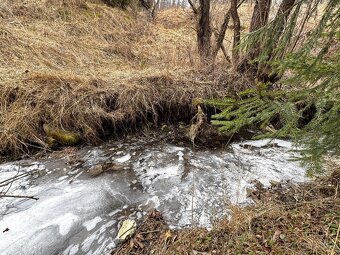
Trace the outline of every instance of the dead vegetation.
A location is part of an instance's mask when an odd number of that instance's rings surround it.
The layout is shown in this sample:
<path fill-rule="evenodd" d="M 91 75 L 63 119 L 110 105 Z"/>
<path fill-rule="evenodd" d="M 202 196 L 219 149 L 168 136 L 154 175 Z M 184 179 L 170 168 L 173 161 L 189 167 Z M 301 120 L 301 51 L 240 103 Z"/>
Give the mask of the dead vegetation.
<path fill-rule="evenodd" d="M 168 120 L 191 115 L 195 109 L 191 107 L 191 99 L 198 97 L 210 98 L 225 95 L 227 79 L 218 69 L 219 75 L 206 75 L 194 71 L 198 60 L 194 45 L 195 33 L 191 24 L 190 13 L 184 10 L 167 10 L 165 14 L 160 13 L 156 21 L 149 21 L 143 14 L 109 7 L 99 1 L 66 0 L 62 1 L 50 0 L 3 0 L 0 5 L 0 155 L 18 155 L 29 151 L 33 148 L 47 148 L 46 137 L 43 130 L 43 123 L 52 127 L 79 133 L 86 143 L 98 143 L 107 131 L 114 133 L 118 130 L 137 125 L 148 119 L 157 122 L 161 118 Z M 244 84 L 244 78 L 238 84 Z M 169 17 L 173 22 L 169 23 Z"/>
<path fill-rule="evenodd" d="M 231 207 L 232 215 L 231 219 L 222 219 L 209 231 L 205 229 L 199 229 L 169 230 L 160 216 L 154 218 L 155 212 L 151 213 L 137 230 L 136 235 L 111 254 L 117 255 L 122 254 L 158 254 L 199 254 L 203 255 L 214 254 L 327 254 L 335 255 L 340 253 L 339 239 L 340 225 L 340 201 L 339 197 L 340 175 L 340 169 L 336 169 L 329 177 L 323 177 L 309 183 L 299 185 L 275 183 L 268 190 L 257 184 L 257 188 L 249 194 L 255 199 L 256 205 L 245 208 Z"/>

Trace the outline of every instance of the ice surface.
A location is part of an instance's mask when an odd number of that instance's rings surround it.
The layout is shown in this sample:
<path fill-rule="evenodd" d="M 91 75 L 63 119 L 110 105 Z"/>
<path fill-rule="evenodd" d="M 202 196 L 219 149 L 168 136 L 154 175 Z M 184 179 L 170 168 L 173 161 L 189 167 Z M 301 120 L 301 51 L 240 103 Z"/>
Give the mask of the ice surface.
<path fill-rule="evenodd" d="M 291 143 L 283 140 L 270 140 L 248 141 L 232 145 L 228 150 L 203 151 L 171 145 L 159 140 L 145 141 L 133 138 L 124 142 L 114 142 L 98 147 L 87 147 L 79 151 L 76 158 L 85 163 L 71 165 L 64 159 L 51 158 L 37 162 L 21 161 L 0 165 L 0 181 L 22 174 L 26 175 L 11 185 L 8 194 L 36 196 L 39 200 L 5 198 L 0 199 L 0 255 L 24 254 L 29 255 L 63 254 L 67 255 L 90 254 L 109 254 L 110 249 L 114 248 L 119 223 L 128 218 L 139 221 L 152 207 L 162 211 L 169 225 L 175 228 L 195 225 L 208 227 L 222 215 L 228 214 L 228 204 L 233 203 L 247 203 L 251 201 L 246 197 L 246 189 L 252 186 L 251 182 L 255 179 L 268 186 L 271 181 L 290 180 L 300 182 L 306 181 L 305 169 L 299 166 L 297 162 L 290 161 L 295 154 L 289 151 L 293 148 Z M 113 162 L 128 164 L 130 169 L 122 171 L 112 171 L 93 178 L 86 172 L 91 166 Z M 3 192 L 9 187 L 4 187 Z"/>
<path fill-rule="evenodd" d="M 102 221 L 102 218 L 98 216 L 93 219 L 83 223 L 83 224 L 86 228 L 88 232 L 89 231 L 95 228 L 97 224 L 98 223 Z"/>
<path fill-rule="evenodd" d="M 115 161 L 120 163 L 124 163 L 130 160 L 131 159 L 131 155 L 130 154 L 126 154 L 126 155 L 119 158 L 115 159 Z"/>

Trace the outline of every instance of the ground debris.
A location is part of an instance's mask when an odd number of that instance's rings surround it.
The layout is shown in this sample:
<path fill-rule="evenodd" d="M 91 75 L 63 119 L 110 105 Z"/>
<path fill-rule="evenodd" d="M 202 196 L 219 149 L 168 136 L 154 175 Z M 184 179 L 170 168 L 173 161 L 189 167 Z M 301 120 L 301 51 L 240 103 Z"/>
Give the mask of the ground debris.
<path fill-rule="evenodd" d="M 137 227 L 136 233 L 131 239 L 126 242 L 122 244 L 122 246 L 113 252 L 112 251 L 112 255 L 138 254 L 159 254 L 153 252 L 157 251 L 152 248 L 154 247 L 159 247 L 163 245 L 166 247 L 167 243 L 175 238 L 172 234 L 164 220 L 161 213 L 156 210 L 151 210 L 148 214 L 144 221 Z"/>
<path fill-rule="evenodd" d="M 231 219 L 224 218 L 219 221 L 211 231 L 201 228 L 193 228 L 178 230 L 170 230 L 164 221 L 161 214 L 157 211 L 152 211 L 138 228 L 135 235 L 129 242 L 124 244 L 117 250 L 113 251 L 112 255 L 125 254 L 179 254 L 183 255 L 200 254 L 290 254 L 340 254 L 339 238 L 340 218 L 340 200 L 339 196 L 340 170 L 335 170 L 332 174 L 326 177 L 321 177 L 311 182 L 297 185 L 290 183 L 274 183 L 269 189 L 259 186 L 251 192 L 256 199 L 256 204 L 245 208 L 235 207 L 230 208 L 232 212 Z"/>

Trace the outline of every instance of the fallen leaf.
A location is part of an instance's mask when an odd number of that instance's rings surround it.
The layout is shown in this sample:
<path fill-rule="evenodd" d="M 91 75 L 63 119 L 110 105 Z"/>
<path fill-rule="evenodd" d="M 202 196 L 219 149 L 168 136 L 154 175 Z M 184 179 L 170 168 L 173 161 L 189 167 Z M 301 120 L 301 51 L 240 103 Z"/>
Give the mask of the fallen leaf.
<path fill-rule="evenodd" d="M 133 220 L 128 219 L 128 220 L 123 221 L 122 225 L 119 230 L 118 233 L 117 238 L 121 240 L 125 240 L 128 237 L 134 234 L 136 229 L 136 222 Z"/>

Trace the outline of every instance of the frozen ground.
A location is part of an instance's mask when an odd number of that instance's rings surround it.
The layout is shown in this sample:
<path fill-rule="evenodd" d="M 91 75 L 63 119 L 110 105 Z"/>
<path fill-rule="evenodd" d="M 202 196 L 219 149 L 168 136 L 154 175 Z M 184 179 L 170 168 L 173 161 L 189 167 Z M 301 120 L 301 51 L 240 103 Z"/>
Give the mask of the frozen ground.
<path fill-rule="evenodd" d="M 141 141 L 137 138 L 130 138 L 122 142 L 112 142 L 99 147 L 88 147 L 81 150 L 73 157 L 51 158 L 36 162 L 28 161 L 11 162 L 0 166 L 0 191 L 13 195 L 35 196 L 40 200 L 5 198 L 0 198 L 0 254 L 5 255 L 25 254 L 34 255 L 65 254 L 69 255 L 84 254 L 104 254 L 114 247 L 118 225 L 123 219 L 132 218 L 139 220 L 150 208 L 155 208 L 163 212 L 169 224 L 173 227 L 181 227 L 193 225 L 211 226 L 215 219 L 228 212 L 228 203 L 246 203 L 250 202 L 246 197 L 246 188 L 251 187 L 251 181 L 255 179 L 268 186 L 271 181 L 291 180 L 300 182 L 305 180 L 305 170 L 295 162 L 289 161 L 293 154 L 288 151 L 292 148 L 289 142 L 278 140 L 271 141 L 267 140 L 234 144 L 227 150 L 205 151 L 194 151 L 190 148 L 179 147 L 156 140 Z M 124 168 L 106 172 L 94 178 L 87 171 L 97 165 L 113 165 L 118 164 Z M 9 185 L 2 185 L 4 180 L 25 173 L 31 173 Z"/>

